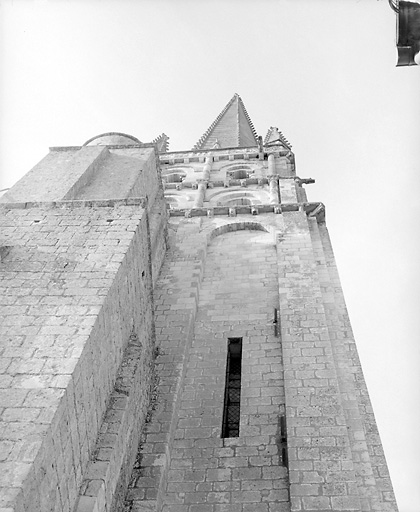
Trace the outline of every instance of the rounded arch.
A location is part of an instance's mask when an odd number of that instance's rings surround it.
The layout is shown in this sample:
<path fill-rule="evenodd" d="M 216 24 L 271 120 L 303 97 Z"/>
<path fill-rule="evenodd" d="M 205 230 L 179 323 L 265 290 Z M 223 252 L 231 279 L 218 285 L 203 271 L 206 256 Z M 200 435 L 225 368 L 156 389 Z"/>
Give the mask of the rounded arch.
<path fill-rule="evenodd" d="M 190 172 L 194 172 L 194 168 L 191 166 L 189 166 L 181 164 L 182 165 L 172 165 L 168 167 L 162 167 L 162 174 L 169 173 L 178 172 L 182 171 L 187 173 Z"/>
<path fill-rule="evenodd" d="M 107 132 L 93 137 L 84 143 L 83 146 L 92 145 L 134 145 L 141 144 L 141 141 L 135 137 L 131 135 L 120 132 Z"/>
<path fill-rule="evenodd" d="M 214 228 L 208 233 L 207 238 L 207 242 L 209 243 L 216 237 L 226 233 L 241 230 L 248 230 L 261 231 L 269 233 L 270 231 L 264 226 L 260 222 L 250 221 L 237 221 L 235 222 L 230 222 Z"/>
<path fill-rule="evenodd" d="M 255 170 L 252 165 L 247 163 L 243 163 L 239 164 L 235 163 L 236 164 L 228 164 L 220 168 L 220 171 L 224 171 L 226 173 L 226 177 L 236 180 L 241 179 L 246 179 L 250 177 L 250 176 L 254 174 Z"/>
<path fill-rule="evenodd" d="M 177 208 L 179 204 L 179 199 L 177 195 L 173 194 L 169 194 L 165 193 L 165 200 L 169 205 L 172 208 Z"/>
<path fill-rule="evenodd" d="M 186 180 L 189 175 L 194 172 L 194 168 L 190 166 L 182 165 L 178 165 L 168 167 L 164 167 L 161 172 L 162 180 L 167 183 L 178 183 Z"/>
<path fill-rule="evenodd" d="M 162 172 L 162 180 L 167 183 L 179 183 L 183 181 L 186 178 L 187 174 L 186 172 L 182 170 L 178 170 L 177 173 L 174 169 L 169 172 L 165 172 L 164 175 Z"/>
<path fill-rule="evenodd" d="M 243 169 L 252 172 L 254 171 L 254 166 L 249 163 L 244 163 L 237 164 L 239 163 L 228 163 L 220 167 L 221 172 L 222 171 L 227 171 L 225 172 L 232 171 L 241 170 Z"/>
<path fill-rule="evenodd" d="M 222 206 L 228 206 L 230 207 L 244 205 L 253 205 L 264 204 L 264 202 L 268 202 L 269 198 L 266 191 L 240 187 L 236 188 L 231 188 L 222 190 L 210 195 L 209 200 L 213 205 Z"/>
<path fill-rule="evenodd" d="M 218 204 L 221 203 L 220 206 L 231 206 L 248 205 L 261 204 L 261 200 L 254 194 L 251 192 L 240 190 L 229 192 L 218 198 L 219 199 Z"/>
<path fill-rule="evenodd" d="M 232 170 L 227 172 L 227 173 L 231 178 L 236 180 L 241 179 L 247 179 L 249 176 L 249 171 L 245 169 L 241 168 L 243 169 Z"/>

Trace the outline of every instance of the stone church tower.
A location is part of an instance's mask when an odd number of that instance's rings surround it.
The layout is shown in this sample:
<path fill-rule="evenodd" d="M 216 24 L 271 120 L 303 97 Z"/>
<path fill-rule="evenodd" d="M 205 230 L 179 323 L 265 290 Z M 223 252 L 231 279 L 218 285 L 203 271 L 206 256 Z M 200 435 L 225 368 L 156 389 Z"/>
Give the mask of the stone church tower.
<path fill-rule="evenodd" d="M 308 202 L 304 186 L 314 180 L 297 176 L 291 145 L 277 128 L 271 127 L 264 139 L 258 137 L 241 99 L 236 93 L 191 151 L 169 152 L 165 134 L 146 144 L 131 136 L 112 132 L 92 138 L 82 146 L 50 148 L 49 154 L 0 199 L 0 290 L 0 512 L 290 512 L 397 512 L 396 502 L 350 326 L 326 225 L 324 204 Z"/>

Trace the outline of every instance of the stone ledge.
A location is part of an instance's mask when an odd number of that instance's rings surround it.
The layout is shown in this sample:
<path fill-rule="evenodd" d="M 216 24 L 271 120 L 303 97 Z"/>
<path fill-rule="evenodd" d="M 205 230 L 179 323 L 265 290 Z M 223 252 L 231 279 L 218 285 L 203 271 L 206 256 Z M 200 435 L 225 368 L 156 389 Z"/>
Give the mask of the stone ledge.
<path fill-rule="evenodd" d="M 215 181 L 209 181 L 206 188 L 225 188 L 248 185 L 265 185 L 269 184 L 269 179 L 265 177 L 259 177 L 251 176 L 251 177 L 240 179 L 229 178 L 225 180 L 220 179 Z M 185 188 L 197 188 L 197 181 L 181 181 L 183 182 L 163 183 L 164 190 L 177 190 Z M 302 184 L 310 184 L 316 182 L 310 178 L 304 179 L 294 176 L 287 176 L 275 175 L 275 178 L 279 180 L 290 180 L 299 182 Z M 199 170 L 195 170 L 195 172 L 200 172 Z"/>
<path fill-rule="evenodd" d="M 0 203 L 0 208 L 5 209 L 20 209 L 43 208 L 65 208 L 72 209 L 70 208 L 97 207 L 108 207 L 131 206 L 136 206 L 147 207 L 147 197 L 139 197 L 137 198 L 118 199 L 100 200 L 74 200 L 38 202 L 27 202 L 5 203 Z"/>
<path fill-rule="evenodd" d="M 259 148 L 255 146 L 239 148 L 235 147 L 227 148 L 198 149 L 187 151 L 173 151 L 161 154 L 160 155 L 161 164 L 173 165 L 179 163 L 189 163 L 184 161 L 186 159 L 190 162 L 200 162 L 200 155 L 203 156 L 209 154 L 214 157 L 215 161 L 229 160 L 229 155 L 234 155 L 234 160 L 239 159 L 247 159 L 252 158 L 257 159 L 261 159 Z M 271 153 L 277 154 L 281 157 L 293 154 L 291 150 L 281 149 L 277 147 L 264 147 L 264 157 Z"/>
<path fill-rule="evenodd" d="M 100 145 L 101 147 L 105 147 L 111 149 L 121 149 L 144 148 L 156 148 L 156 143 L 138 143 L 140 144 L 124 145 L 118 144 Z M 79 150 L 85 147 L 95 147 L 93 146 L 87 146 L 84 145 L 80 146 L 55 146 L 49 147 L 49 151 L 57 151 L 55 152 L 64 151 Z"/>
<path fill-rule="evenodd" d="M 170 217 L 193 217 L 221 215 L 234 216 L 244 214 L 248 215 L 251 214 L 256 215 L 260 213 L 274 213 L 279 214 L 284 212 L 303 211 L 309 216 L 315 216 L 318 222 L 325 222 L 325 206 L 321 203 L 292 203 L 257 205 L 244 205 L 231 207 L 225 206 L 218 206 L 210 208 L 205 207 L 188 209 L 169 209 L 169 213 Z"/>

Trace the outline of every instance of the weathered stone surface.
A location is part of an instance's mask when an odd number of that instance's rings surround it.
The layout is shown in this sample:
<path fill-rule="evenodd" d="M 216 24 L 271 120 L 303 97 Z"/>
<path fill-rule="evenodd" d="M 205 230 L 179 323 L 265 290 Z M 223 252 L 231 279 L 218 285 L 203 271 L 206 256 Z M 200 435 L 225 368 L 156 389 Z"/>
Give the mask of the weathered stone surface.
<path fill-rule="evenodd" d="M 162 154 L 160 160 L 171 222 L 167 233 L 167 212 L 155 146 L 141 143 L 131 136 L 114 145 L 105 137 L 100 145 L 51 149 L 50 154 L 1 199 L 0 218 L 0 512 L 159 512 L 328 512 L 398 512 L 352 333 L 325 224 L 325 209 L 321 203 L 307 203 L 303 185 L 314 181 L 297 177 L 290 145 L 278 129 L 271 126 L 265 143 L 248 135 L 233 148 L 211 139 L 211 148 Z M 229 338 L 242 338 L 242 356 L 239 437 L 224 437 L 222 432 Z M 217 118 L 208 135 L 233 140 L 227 126 L 234 123 L 253 131 L 245 110 L 229 109 L 228 119 Z"/>

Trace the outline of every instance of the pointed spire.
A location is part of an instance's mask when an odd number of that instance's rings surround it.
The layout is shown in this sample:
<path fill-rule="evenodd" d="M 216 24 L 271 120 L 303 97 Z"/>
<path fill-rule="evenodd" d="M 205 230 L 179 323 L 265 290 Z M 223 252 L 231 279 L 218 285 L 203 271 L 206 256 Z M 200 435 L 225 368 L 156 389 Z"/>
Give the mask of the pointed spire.
<path fill-rule="evenodd" d="M 291 149 L 291 145 L 281 132 L 279 131 L 277 127 L 271 127 L 268 131 L 264 140 L 264 145 L 270 145 L 279 144 L 283 145 L 286 149 Z"/>
<path fill-rule="evenodd" d="M 195 145 L 193 149 L 212 149 L 216 147 L 223 148 L 248 147 L 258 145 L 257 134 L 240 96 L 236 93 L 209 128 Z"/>

